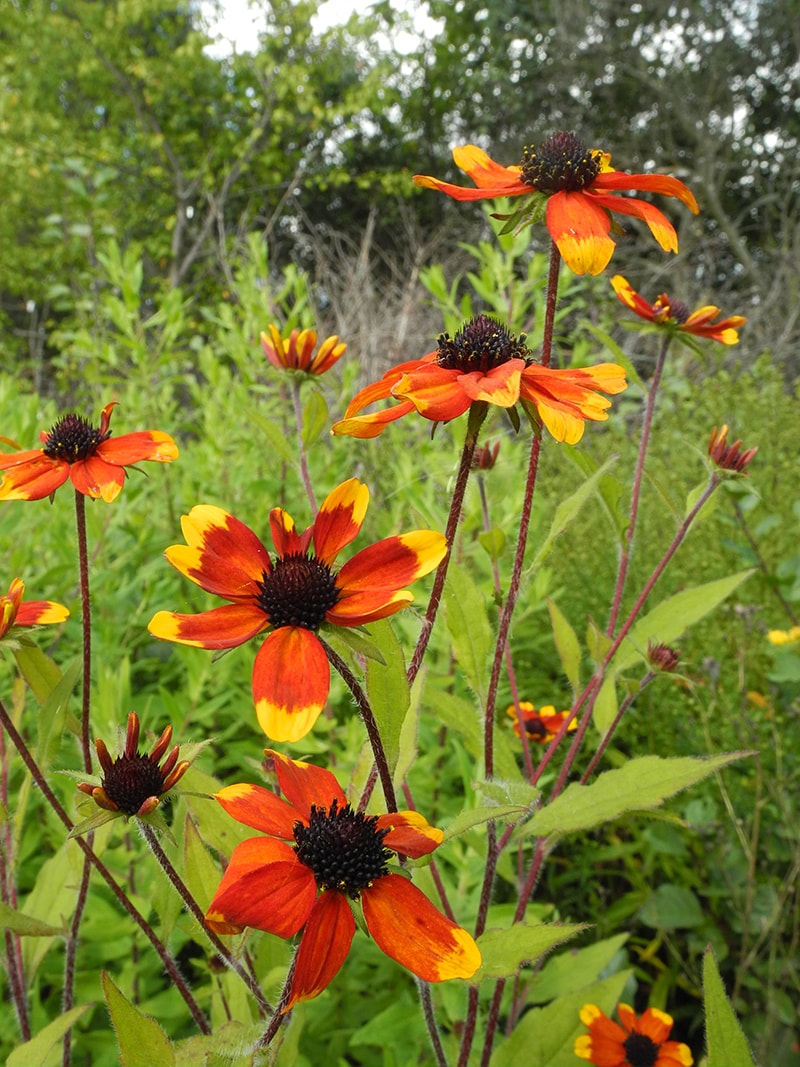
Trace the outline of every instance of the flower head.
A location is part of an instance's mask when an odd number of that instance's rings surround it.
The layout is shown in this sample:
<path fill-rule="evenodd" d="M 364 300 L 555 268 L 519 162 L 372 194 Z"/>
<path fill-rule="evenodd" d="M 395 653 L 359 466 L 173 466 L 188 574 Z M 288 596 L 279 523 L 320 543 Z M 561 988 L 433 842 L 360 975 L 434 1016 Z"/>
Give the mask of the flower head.
<path fill-rule="evenodd" d="M 553 705 L 543 706 L 537 711 L 533 704 L 527 701 L 520 701 L 519 706 L 523 721 L 526 734 L 529 741 L 542 744 L 552 740 L 570 714 L 569 710 L 557 712 Z M 506 710 L 506 714 L 513 720 L 513 728 L 518 737 L 521 735 L 519 722 L 515 705 L 511 704 Z M 577 729 L 577 719 L 574 717 L 567 728 L 568 732 Z"/>
<path fill-rule="evenodd" d="M 627 1005 L 621 1003 L 616 1006 L 621 1026 L 612 1021 L 594 1004 L 583 1005 L 579 1017 L 590 1033 L 577 1037 L 574 1047 L 575 1055 L 599 1067 L 691 1067 L 693 1060 L 690 1049 L 686 1044 L 667 1040 L 673 1025 L 673 1018 L 661 1010 L 648 1008 L 640 1017 Z"/>
<path fill-rule="evenodd" d="M 270 363 L 279 370 L 297 370 L 313 375 L 321 375 L 330 369 L 340 358 L 347 347 L 345 343 L 340 343 L 338 336 L 328 336 L 314 355 L 317 338 L 316 331 L 308 329 L 300 331 L 293 329 L 288 340 L 283 339 L 277 327 L 270 323 L 268 328 L 269 333 L 261 332 L 261 344 Z"/>
<path fill-rule="evenodd" d="M 232 818 L 265 834 L 237 845 L 205 917 L 210 927 L 223 934 L 236 933 L 247 925 L 287 939 L 302 931 L 285 1010 L 322 992 L 337 974 L 348 953 L 356 927 L 352 907 L 359 904 L 368 930 L 380 949 L 426 982 L 471 977 L 481 964 L 480 953 L 471 936 L 440 913 L 406 877 L 389 869 L 392 853 L 415 858 L 432 853 L 444 836 L 415 811 L 375 816 L 352 810 L 332 772 L 267 751 L 274 761 L 282 798 L 259 786 L 243 784 L 223 788 L 215 797 Z"/>
<path fill-rule="evenodd" d="M 63 622 L 69 615 L 69 610 L 61 604 L 49 601 L 23 601 L 24 581 L 16 577 L 11 583 L 7 594 L 0 597 L 0 642 L 7 637 L 12 637 L 14 629 L 37 625 Z"/>
<path fill-rule="evenodd" d="M 588 368 L 563 370 L 547 368 L 534 361 L 523 336 L 515 337 L 495 320 L 481 314 L 471 320 L 453 337 L 445 333 L 438 338 L 438 348 L 419 359 L 399 364 L 385 373 L 382 379 L 362 389 L 349 404 L 343 419 L 333 425 L 332 433 L 363 438 L 377 437 L 388 424 L 414 411 L 433 422 L 448 421 L 465 413 L 477 401 L 508 409 L 520 402 L 533 419 L 546 427 L 556 440 L 574 444 L 583 436 L 585 420 L 605 421 L 610 401 L 600 393 L 617 394 L 627 387 L 624 370 L 611 362 Z M 365 415 L 359 413 L 372 403 L 386 399 L 399 400 L 394 406 Z"/>
<path fill-rule="evenodd" d="M 488 470 L 494 467 L 498 457 L 500 446 L 500 441 L 495 442 L 493 446 L 488 440 L 484 445 L 476 448 L 473 455 L 471 463 L 471 469 L 476 470 Z"/>
<path fill-rule="evenodd" d="M 659 294 L 654 304 L 650 304 L 636 292 L 623 276 L 617 274 L 610 280 L 618 299 L 641 318 L 675 332 L 709 338 L 725 345 L 736 345 L 739 340 L 738 330 L 746 321 L 746 317 L 734 315 L 715 323 L 711 321 L 721 312 L 717 306 L 710 305 L 701 307 L 690 313 L 688 306 L 681 301 L 672 301 L 666 293 Z"/>
<path fill-rule="evenodd" d="M 767 638 L 770 643 L 776 646 L 783 646 L 792 645 L 800 641 L 800 626 L 794 626 L 787 630 L 770 630 L 767 634 Z"/>
<path fill-rule="evenodd" d="M 300 535 L 291 517 L 280 507 L 270 511 L 270 529 L 276 556 L 273 560 L 259 538 L 243 523 L 217 506 L 200 505 L 181 520 L 187 544 L 166 549 L 167 560 L 180 572 L 206 590 L 231 603 L 193 616 L 161 611 L 150 621 L 149 630 L 156 638 L 214 650 L 241 645 L 265 630 L 271 630 L 256 656 L 252 680 L 253 694 L 259 722 L 267 736 L 278 741 L 297 741 L 308 733 L 324 706 L 329 692 L 330 671 L 326 653 L 316 633 L 324 623 L 351 628 L 391 616 L 414 600 L 405 586 L 433 570 L 446 554 L 446 540 L 439 532 L 419 530 L 390 537 L 361 550 L 338 570 L 333 566 L 338 553 L 359 535 L 368 504 L 369 490 L 356 479 L 347 480 L 329 494 L 313 523 Z"/>
<path fill-rule="evenodd" d="M 475 182 L 475 189 L 449 184 L 431 176 L 415 175 L 413 181 L 419 186 L 439 190 L 458 200 L 473 200 L 523 196 L 531 197 L 532 221 L 544 215 L 548 231 L 570 269 L 577 274 L 599 274 L 609 263 L 616 243 L 611 236 L 611 212 L 640 218 L 645 222 L 664 251 L 677 251 L 677 233 L 662 212 L 645 201 L 617 195 L 628 190 L 652 192 L 679 199 L 695 213 L 699 212 L 696 199 L 687 187 L 676 178 L 654 174 L 628 174 L 616 171 L 610 165 L 610 155 L 600 150 L 587 148 L 574 134 L 559 132 L 539 146 L 525 146 L 520 165 L 503 167 L 474 144 L 453 149 L 453 162 Z"/>
<path fill-rule="evenodd" d="M 665 644 L 648 641 L 647 652 L 647 659 L 650 666 L 654 671 L 659 671 L 668 673 L 672 673 L 676 671 L 680 660 L 680 651 Z"/>
<path fill-rule="evenodd" d="M 5 472 L 0 483 L 0 500 L 37 500 L 51 495 L 70 478 L 77 491 L 92 498 L 102 497 L 107 502 L 114 500 L 121 490 L 126 476 L 125 468 L 144 460 L 170 462 L 179 456 L 177 446 L 169 435 L 160 431 L 140 431 L 112 438 L 109 427 L 112 410 L 116 402 L 104 406 L 98 429 L 81 416 L 68 414 L 57 421 L 50 431 L 41 432 L 42 448 L 0 455 L 0 472 Z"/>
<path fill-rule="evenodd" d="M 727 444 L 728 425 L 723 425 L 718 431 L 716 427 L 713 429 L 708 448 L 708 455 L 714 465 L 721 471 L 731 472 L 735 474 L 746 474 L 746 469 L 758 451 L 758 446 L 740 452 L 742 444 L 740 439 L 731 445 Z"/>
<path fill-rule="evenodd" d="M 104 742 L 98 737 L 94 743 L 102 772 L 99 782 L 79 782 L 78 789 L 92 798 L 104 812 L 116 813 L 126 818 L 147 816 L 153 814 L 163 798 L 178 782 L 190 765 L 190 760 L 179 761 L 179 746 L 174 746 L 162 762 L 172 737 L 172 725 L 166 727 L 149 753 L 140 753 L 138 749 L 140 722 L 136 712 L 129 712 L 124 750 L 116 759 L 112 759 Z M 82 832 L 87 828 L 85 824 L 75 829 Z"/>

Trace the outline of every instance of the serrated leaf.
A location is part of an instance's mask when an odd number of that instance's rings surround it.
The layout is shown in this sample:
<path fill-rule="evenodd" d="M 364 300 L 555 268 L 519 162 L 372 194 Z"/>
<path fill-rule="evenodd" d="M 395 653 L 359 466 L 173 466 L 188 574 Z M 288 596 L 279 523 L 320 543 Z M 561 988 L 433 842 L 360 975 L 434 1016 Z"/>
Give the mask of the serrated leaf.
<path fill-rule="evenodd" d="M 479 807 L 463 812 L 453 820 L 444 832 L 443 843 L 478 825 L 494 820 L 509 818 L 512 821 L 521 817 L 528 813 L 528 808 L 521 805 L 499 805 L 487 807 Z"/>
<path fill-rule="evenodd" d="M 529 569 L 534 572 L 540 567 L 550 553 L 558 537 L 563 534 L 569 525 L 577 516 L 588 499 L 595 494 L 603 478 L 616 461 L 616 457 L 611 457 L 602 466 L 598 468 L 580 485 L 578 489 L 565 499 L 560 502 L 556 508 L 549 531 L 541 545 Z"/>
<path fill-rule="evenodd" d="M 565 674 L 574 691 L 578 692 L 580 688 L 580 676 L 579 672 L 582 655 L 580 645 L 575 632 L 566 618 L 553 600 L 547 598 L 546 602 L 553 630 L 555 646 Z"/>
<path fill-rule="evenodd" d="M 39 919 L 29 916 L 0 901 L 0 928 L 10 930 L 21 936 L 39 937 L 44 936 L 63 936 L 66 932 L 67 928 L 66 924 L 61 928 L 53 926 Z"/>
<path fill-rule="evenodd" d="M 487 614 L 487 607 L 485 598 L 464 568 L 451 563 L 444 592 L 444 600 L 447 625 L 453 640 L 454 652 L 460 668 L 464 673 L 470 686 L 478 697 L 482 707 L 486 707 L 487 689 L 489 674 L 487 668 L 492 642 L 492 633 Z"/>
<path fill-rule="evenodd" d="M 571 784 L 559 797 L 537 812 L 529 822 L 515 832 L 515 840 L 532 836 L 562 835 L 592 828 L 613 820 L 628 812 L 643 811 L 660 806 L 664 800 L 696 783 L 732 762 L 746 756 L 746 752 L 734 752 L 706 758 L 685 757 L 667 758 L 650 755 L 629 760 L 623 767 L 605 772 L 589 785 Z"/>
<path fill-rule="evenodd" d="M 555 946 L 570 939 L 588 928 L 587 924 L 571 924 L 560 925 L 540 923 L 535 925 L 523 923 L 517 923 L 505 930 L 488 929 L 477 941 L 482 957 L 482 966 L 471 981 L 476 984 L 485 979 L 495 979 L 509 977 L 517 973 L 523 964 L 534 962 Z"/>
<path fill-rule="evenodd" d="M 175 1057 L 171 1043 L 165 1032 L 154 1018 L 146 1015 L 128 1001 L 107 973 L 102 971 L 102 983 L 107 1004 L 119 1046 L 122 1067 L 175 1067 Z"/>
<path fill-rule="evenodd" d="M 712 948 L 708 946 L 705 952 L 703 964 L 703 986 L 707 1050 L 707 1067 L 757 1067 L 738 1019 L 732 1006 L 726 995 Z"/>
<path fill-rule="evenodd" d="M 43 1067 L 50 1059 L 50 1054 L 66 1033 L 93 1004 L 78 1005 L 55 1019 L 41 1030 L 29 1041 L 16 1047 L 8 1056 L 5 1062 L 7 1067 Z"/>
<path fill-rule="evenodd" d="M 671 645 L 691 626 L 710 613 L 755 572 L 751 569 L 685 590 L 665 600 L 650 612 L 636 622 L 611 661 L 611 666 L 619 674 L 644 657 L 649 640 Z"/>

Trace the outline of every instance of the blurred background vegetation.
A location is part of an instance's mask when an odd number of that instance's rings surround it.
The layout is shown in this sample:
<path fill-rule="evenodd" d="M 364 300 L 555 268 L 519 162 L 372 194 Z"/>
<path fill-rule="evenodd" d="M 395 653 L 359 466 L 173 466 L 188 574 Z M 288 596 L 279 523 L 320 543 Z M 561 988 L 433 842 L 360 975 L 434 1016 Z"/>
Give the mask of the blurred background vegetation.
<path fill-rule="evenodd" d="M 305 524 L 284 382 L 266 368 L 257 337 L 270 321 L 340 334 L 349 352 L 335 372 L 313 386 L 325 402 L 309 408 L 312 475 L 323 496 L 337 481 L 357 474 L 371 486 L 370 541 L 413 523 L 441 527 L 461 429 L 441 426 L 434 439 L 401 422 L 375 443 L 328 439 L 327 429 L 354 391 L 394 361 L 424 355 L 439 332 L 478 310 L 496 311 L 536 341 L 547 267 L 543 229 L 497 248 L 485 210 L 412 187 L 415 171 L 462 181 L 450 158 L 451 145 L 475 140 L 503 163 L 517 162 L 522 146 L 563 127 L 610 152 L 620 170 L 672 172 L 697 193 L 700 217 L 661 203 L 679 229 L 681 255 L 663 256 L 633 222 L 612 264 L 651 299 L 659 292 L 748 316 L 741 346 L 671 353 L 662 387 L 630 580 L 631 600 L 664 550 L 698 481 L 710 428 L 725 422 L 759 452 L 748 479 L 720 493 L 667 573 L 662 595 L 751 566 L 756 571 L 729 603 L 682 642 L 682 681 L 660 679 L 636 705 L 606 758 L 611 764 L 635 753 L 683 754 L 742 749 L 757 753 L 670 806 L 673 819 L 611 827 L 556 853 L 538 895 L 565 921 L 598 923 L 586 940 L 630 930 L 623 961 L 635 968 L 640 1000 L 669 1005 L 684 1039 L 702 1048 L 699 978 L 703 947 L 713 942 L 729 992 L 763 1064 L 797 1067 L 800 933 L 800 657 L 796 646 L 772 647 L 765 633 L 797 624 L 800 580 L 796 378 L 800 335 L 800 28 L 793 0 L 537 1 L 430 0 L 428 30 L 402 53 L 392 47 L 414 13 L 386 2 L 323 33 L 313 30 L 316 2 L 264 4 L 261 29 L 248 54 L 212 55 L 198 8 L 147 0 L 11 0 L 0 23 L 0 433 L 27 446 L 73 403 L 92 416 L 117 396 L 116 433 L 152 426 L 174 433 L 183 453 L 175 467 L 131 480 L 114 509 L 88 509 L 95 550 L 95 731 L 110 740 L 132 706 L 158 729 L 169 716 L 181 741 L 214 734 L 216 757 L 204 769 L 228 781 L 254 767 L 247 648 L 214 663 L 206 652 L 155 644 L 144 629 L 155 609 L 197 610 L 209 604 L 170 571 L 160 553 L 179 538 L 179 516 L 198 502 L 218 503 L 263 532 L 269 508 L 282 503 Z M 552 596 L 580 635 L 591 617 L 604 625 L 617 565 L 614 542 L 599 504 L 586 507 L 528 586 L 511 639 L 524 700 L 567 707 L 571 696 L 553 647 L 544 597 Z M 625 332 L 606 278 L 576 279 L 564 274 L 556 346 L 562 366 L 613 358 L 619 344 L 647 381 L 657 342 Z M 0 508 L 1 543 L 32 594 L 77 603 L 75 562 L 64 537 L 69 520 L 43 504 Z M 467 727 L 448 722 L 459 756 L 447 767 L 418 758 L 413 786 L 432 816 L 453 817 L 474 757 Z M 615 401 L 612 420 L 590 428 L 579 449 L 599 463 L 614 455 L 623 481 L 635 462 L 642 396 L 633 388 Z M 513 519 L 527 445 L 495 423 L 501 458 L 487 476 L 495 523 L 513 543 Z M 561 497 L 584 477 L 566 449 L 546 441 L 531 552 Z M 344 690 L 334 687 L 331 719 L 308 739 L 308 751 L 356 752 L 361 738 Z M 461 538 L 479 581 L 490 576 L 490 560 L 477 545 L 481 504 L 473 488 Z M 309 1008 L 310 1057 L 332 1054 L 326 1018 L 338 1019 L 333 993 Z M 375 1063 L 375 1046 L 337 1029 L 336 1053 L 350 1063 Z M 455 685 L 444 631 L 432 645 L 433 688 Z M 40 1000 L 58 1002 L 59 962 L 51 952 L 40 971 Z M 394 970 L 378 1000 L 363 1004 L 365 1019 L 396 1010 Z M 478 851 L 464 858 L 462 893 L 478 894 Z M 515 894 L 511 864 L 501 872 L 497 909 Z M 397 1041 L 406 1038 L 412 985 L 404 989 Z M 531 1004 L 548 999 L 545 978 L 532 987 Z"/>

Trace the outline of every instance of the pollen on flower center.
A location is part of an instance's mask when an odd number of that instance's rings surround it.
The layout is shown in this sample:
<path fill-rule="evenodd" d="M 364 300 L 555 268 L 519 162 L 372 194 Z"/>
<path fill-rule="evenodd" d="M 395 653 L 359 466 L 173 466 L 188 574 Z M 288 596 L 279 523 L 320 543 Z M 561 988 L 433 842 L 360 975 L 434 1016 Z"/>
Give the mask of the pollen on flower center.
<path fill-rule="evenodd" d="M 43 453 L 51 458 L 64 460 L 70 464 L 87 458 L 96 452 L 97 447 L 110 436 L 110 431 L 103 433 L 92 425 L 84 418 L 75 414 L 68 414 L 54 424 L 42 448 Z"/>
<path fill-rule="evenodd" d="M 377 817 L 354 811 L 348 803 L 340 809 L 335 798 L 329 808 L 312 805 L 308 827 L 299 821 L 294 825 L 295 851 L 299 861 L 312 870 L 318 887 L 324 890 L 334 890 L 345 893 L 354 900 L 377 879 L 388 873 L 387 865 L 392 853 L 383 846 L 383 839 L 389 830 L 377 830 Z"/>
<path fill-rule="evenodd" d="M 148 754 L 137 754 L 131 755 L 124 754 L 116 759 L 104 775 L 102 782 L 106 795 L 117 807 L 120 811 L 129 816 L 137 814 L 145 802 L 151 797 L 158 797 L 163 793 L 164 777 L 157 763 Z"/>
<path fill-rule="evenodd" d="M 579 191 L 590 185 L 600 173 L 602 154 L 599 150 L 589 150 L 573 133 L 557 132 L 540 146 L 525 146 L 521 163 L 521 179 L 540 192 L 551 193 L 562 191 Z"/>
<path fill-rule="evenodd" d="M 277 558 L 272 572 L 263 574 L 257 599 L 260 606 L 268 616 L 271 624 L 276 629 L 283 626 L 298 626 L 316 632 L 324 620 L 325 613 L 337 603 L 339 595 L 334 576 L 328 566 L 315 558 L 301 553 Z"/>
<path fill-rule="evenodd" d="M 479 315 L 468 322 L 451 338 L 446 332 L 438 337 L 438 365 L 446 369 L 456 369 L 467 373 L 478 371 L 484 374 L 514 358 L 529 360 L 530 352 L 525 343 L 525 335 L 516 338 L 501 324 L 485 315 Z"/>
<path fill-rule="evenodd" d="M 655 1044 L 649 1036 L 639 1033 L 632 1033 L 623 1043 L 627 1062 L 633 1067 L 655 1067 L 659 1053 L 659 1046 Z"/>

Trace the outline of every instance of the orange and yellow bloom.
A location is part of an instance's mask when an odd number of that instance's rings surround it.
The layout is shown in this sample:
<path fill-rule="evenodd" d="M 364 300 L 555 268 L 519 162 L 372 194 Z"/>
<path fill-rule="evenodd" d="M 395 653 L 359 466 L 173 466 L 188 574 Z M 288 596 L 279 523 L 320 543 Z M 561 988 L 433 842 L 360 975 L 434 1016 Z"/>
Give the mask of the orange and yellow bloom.
<path fill-rule="evenodd" d="M 317 633 L 323 623 L 352 628 L 391 616 L 414 600 L 405 586 L 433 570 L 446 554 L 446 539 L 439 533 L 425 529 L 392 536 L 361 550 L 337 571 L 333 566 L 338 553 L 358 536 L 368 506 L 369 490 L 356 479 L 350 479 L 329 493 L 312 525 L 299 534 L 291 517 L 281 507 L 270 511 L 270 529 L 276 557 L 273 561 L 259 538 L 246 525 L 219 507 L 201 504 L 181 519 L 186 545 L 171 546 L 165 553 L 170 563 L 193 582 L 231 603 L 196 615 L 159 611 L 149 623 L 150 633 L 162 639 L 211 650 L 239 646 L 265 630 L 271 630 L 256 656 L 252 681 L 254 701 L 260 725 L 268 737 L 278 741 L 297 741 L 309 732 L 327 700 L 330 683 L 330 665 Z"/>
<path fill-rule="evenodd" d="M 310 329 L 292 330 L 288 339 L 284 339 L 277 327 L 270 323 L 268 332 L 261 332 L 261 343 L 268 360 L 278 370 L 297 370 L 313 375 L 321 375 L 328 371 L 341 357 L 346 349 L 346 343 L 340 343 L 338 336 L 328 336 L 316 352 L 317 332 Z"/>
<path fill-rule="evenodd" d="M 23 579 L 15 578 L 11 583 L 7 594 L 0 596 L 0 640 L 6 638 L 15 628 L 63 622 L 69 615 L 69 610 L 59 603 L 40 600 L 23 602 L 24 584 Z"/>
<path fill-rule="evenodd" d="M 746 317 L 735 315 L 716 322 L 711 321 L 721 312 L 717 306 L 710 305 L 701 307 L 692 312 L 683 301 L 674 301 L 665 293 L 660 294 L 652 305 L 639 295 L 622 275 L 615 275 L 610 281 L 619 300 L 641 318 L 679 333 L 690 334 L 711 339 L 726 345 L 738 344 L 739 338 L 738 330 L 746 321 Z"/>
<path fill-rule="evenodd" d="M 746 468 L 758 452 L 758 446 L 742 450 L 742 443 L 740 439 L 728 445 L 727 437 L 729 429 L 728 425 L 724 425 L 718 430 L 714 426 L 708 448 L 708 457 L 718 470 L 730 472 L 734 475 L 739 474 L 747 475 Z"/>
<path fill-rule="evenodd" d="M 569 710 L 557 712 L 552 705 L 544 706 L 537 710 L 531 702 L 521 700 L 520 705 L 525 731 L 529 741 L 543 744 L 552 740 L 570 714 Z M 521 736 L 519 723 L 515 704 L 510 704 L 506 712 L 513 721 L 513 728 L 518 737 Z M 568 726 L 568 731 L 573 731 L 577 729 L 577 717 Z"/>
<path fill-rule="evenodd" d="M 580 1012 L 580 1020 L 589 1029 L 589 1033 L 576 1038 L 574 1052 L 577 1057 L 587 1060 L 596 1067 L 692 1067 L 694 1060 L 687 1044 L 667 1040 L 673 1025 L 673 1018 L 659 1009 L 648 1008 L 640 1017 L 627 1005 L 621 1003 L 616 1006 L 621 1026 L 612 1021 L 595 1005 L 585 1004 Z"/>
<path fill-rule="evenodd" d="M 474 402 L 482 402 L 508 409 L 519 403 L 536 424 L 543 424 L 556 440 L 574 444 L 583 436 L 585 420 L 605 421 L 610 402 L 603 394 L 620 394 L 627 386 L 623 368 L 610 362 L 587 368 L 562 370 L 547 368 L 534 361 L 522 337 L 515 338 L 501 324 L 482 314 L 467 323 L 452 339 L 447 333 L 438 337 L 438 349 L 416 360 L 401 363 L 387 371 L 381 379 L 361 390 L 350 403 L 343 419 L 333 425 L 332 433 L 370 439 L 379 435 L 391 423 L 414 411 L 433 422 L 445 422 L 464 414 Z M 391 407 L 364 415 L 360 413 L 369 405 L 387 399 L 399 401 Z"/>
<path fill-rule="evenodd" d="M 246 926 L 289 939 L 302 930 L 285 1010 L 322 992 L 337 974 L 348 954 L 356 927 L 353 908 L 359 906 L 369 933 L 382 951 L 428 983 L 472 976 L 481 964 L 481 955 L 471 935 L 441 914 L 404 875 L 389 870 L 392 853 L 414 858 L 432 853 L 444 836 L 415 811 L 373 816 L 352 809 L 332 772 L 267 751 L 274 761 L 282 798 L 257 785 L 239 784 L 222 789 L 215 797 L 232 818 L 265 834 L 237 845 L 205 917 L 210 927 L 223 935 L 236 933 Z"/>
<path fill-rule="evenodd" d="M 614 170 L 610 165 L 610 155 L 597 149 L 588 149 L 574 134 L 559 132 L 540 145 L 524 147 L 521 165 L 501 166 L 476 145 L 465 145 L 453 149 L 453 162 L 472 179 L 476 188 L 461 187 L 427 175 L 415 175 L 413 180 L 418 186 L 439 190 L 460 201 L 526 196 L 543 211 L 548 230 L 567 266 L 576 274 L 599 274 L 605 269 L 615 249 L 615 242 L 610 235 L 612 225 L 611 212 L 642 218 L 664 251 L 677 251 L 677 233 L 663 212 L 645 201 L 618 195 L 631 190 L 655 193 L 679 199 L 695 214 L 699 210 L 695 197 L 687 187 L 676 178 L 654 174 L 629 174 Z"/>
<path fill-rule="evenodd" d="M 112 502 L 122 489 L 127 472 L 124 468 L 145 460 L 170 462 L 179 456 L 177 446 L 169 435 L 160 431 L 140 431 L 112 438 L 109 427 L 114 401 L 103 407 L 99 429 L 82 417 L 71 413 L 58 420 L 50 431 L 41 432 L 42 448 L 0 455 L 0 500 L 39 500 L 51 495 L 69 479 L 77 491 L 86 496 Z"/>

